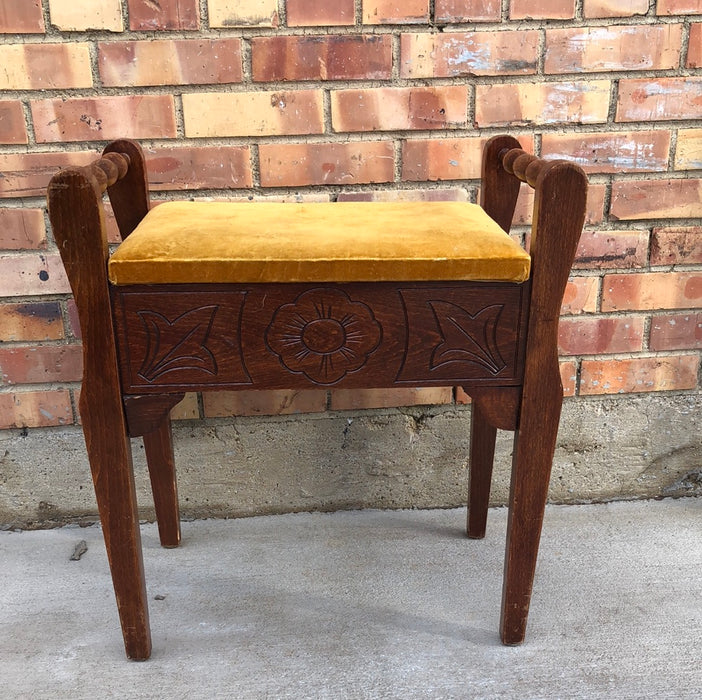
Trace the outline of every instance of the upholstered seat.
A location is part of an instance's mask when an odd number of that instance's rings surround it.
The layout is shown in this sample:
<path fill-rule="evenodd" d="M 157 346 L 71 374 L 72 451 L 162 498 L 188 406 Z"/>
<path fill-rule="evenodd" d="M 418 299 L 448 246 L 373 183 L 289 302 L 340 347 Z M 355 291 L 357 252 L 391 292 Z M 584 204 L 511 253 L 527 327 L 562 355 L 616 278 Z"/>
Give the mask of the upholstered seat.
<path fill-rule="evenodd" d="M 109 279 L 114 284 L 298 282 L 364 282 L 458 280 L 521 282 L 529 278 L 530 256 L 477 205 L 460 202 L 404 202 L 378 203 L 356 202 L 296 204 L 265 203 L 167 202 L 152 209 L 109 260 Z"/>

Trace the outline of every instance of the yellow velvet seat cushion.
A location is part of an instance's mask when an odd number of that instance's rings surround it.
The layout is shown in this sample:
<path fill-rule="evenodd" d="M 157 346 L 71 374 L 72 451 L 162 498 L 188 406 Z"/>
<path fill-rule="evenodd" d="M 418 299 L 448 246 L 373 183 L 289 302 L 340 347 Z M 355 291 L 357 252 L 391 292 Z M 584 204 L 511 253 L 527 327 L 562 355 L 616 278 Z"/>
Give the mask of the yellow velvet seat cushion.
<path fill-rule="evenodd" d="M 109 260 L 109 278 L 113 284 L 204 283 L 400 281 L 469 280 L 522 282 L 529 277 L 530 256 L 475 204 L 456 202 L 358 202 L 295 204 L 266 203 L 168 202 L 153 208 Z"/>

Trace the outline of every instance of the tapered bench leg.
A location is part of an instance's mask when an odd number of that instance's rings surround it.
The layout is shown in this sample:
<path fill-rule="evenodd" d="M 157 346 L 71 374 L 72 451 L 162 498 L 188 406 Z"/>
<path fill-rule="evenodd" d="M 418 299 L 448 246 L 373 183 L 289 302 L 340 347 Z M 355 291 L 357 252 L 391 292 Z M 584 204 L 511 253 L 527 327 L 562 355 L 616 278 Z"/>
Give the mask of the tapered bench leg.
<path fill-rule="evenodd" d="M 147 462 L 151 483 L 161 545 L 165 547 L 175 547 L 179 545 L 181 538 L 177 486 L 172 438 L 171 423 L 170 418 L 166 416 L 159 424 L 155 430 L 145 434 L 143 438 Z"/>
<path fill-rule="evenodd" d="M 133 473 L 131 450 L 126 432 L 110 426 L 110 421 L 105 420 L 105 406 L 97 406 L 87 398 L 85 386 L 81 398 L 81 414 L 95 492 L 123 635 L 126 654 L 130 659 L 143 660 L 150 658 L 151 642 L 136 497 Z"/>
<path fill-rule="evenodd" d="M 542 376 L 542 391 L 536 396 L 525 395 L 522 405 L 519 429 L 515 432 L 508 521 L 500 634 L 503 644 L 514 645 L 524 641 L 544 514 L 555 447 L 562 401 L 562 391 L 557 365 L 555 369 L 556 376 Z"/>
<path fill-rule="evenodd" d="M 470 456 L 468 509 L 467 518 L 467 537 L 478 539 L 485 536 L 487 516 L 496 439 L 496 428 L 489 422 L 475 401 L 472 406 Z"/>

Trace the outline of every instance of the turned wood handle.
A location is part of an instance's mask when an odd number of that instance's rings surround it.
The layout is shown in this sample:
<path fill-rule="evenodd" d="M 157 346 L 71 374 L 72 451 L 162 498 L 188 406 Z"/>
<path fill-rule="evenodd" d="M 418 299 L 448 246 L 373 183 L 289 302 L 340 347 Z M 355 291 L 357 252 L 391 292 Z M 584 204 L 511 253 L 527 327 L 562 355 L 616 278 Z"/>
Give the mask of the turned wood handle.
<path fill-rule="evenodd" d="M 101 192 L 103 192 L 109 187 L 121 179 L 127 174 L 130 163 L 130 156 L 124 153 L 116 153 L 112 152 L 105 154 L 99 159 L 85 167 L 88 173 L 92 174 L 99 183 Z"/>
<path fill-rule="evenodd" d="M 545 167 L 548 167 L 558 161 L 541 159 L 518 148 L 503 149 L 499 155 L 504 170 L 534 188 L 539 175 Z"/>

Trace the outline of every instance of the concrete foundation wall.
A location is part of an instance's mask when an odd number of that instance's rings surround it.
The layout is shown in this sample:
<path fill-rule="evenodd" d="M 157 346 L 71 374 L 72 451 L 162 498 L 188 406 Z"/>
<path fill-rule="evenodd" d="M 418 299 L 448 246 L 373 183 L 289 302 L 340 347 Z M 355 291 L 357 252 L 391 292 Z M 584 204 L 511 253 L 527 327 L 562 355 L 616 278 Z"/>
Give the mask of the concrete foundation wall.
<path fill-rule="evenodd" d="M 278 417 L 256 417 L 175 423 L 174 438 L 183 517 L 230 517 L 294 511 L 366 508 L 447 507 L 464 503 L 467 491 L 470 407 L 434 407 Z M 550 501 L 560 503 L 702 494 L 702 395 L 646 394 L 565 401 L 551 483 Z M 95 520 L 96 508 L 82 434 L 79 427 L 0 431 L 0 522 L 3 527 L 34 527 L 72 520 Z M 508 496 L 511 433 L 499 433 L 491 502 L 504 505 Z M 152 519 L 153 511 L 141 440 L 134 440 L 137 486 L 143 517 Z"/>

